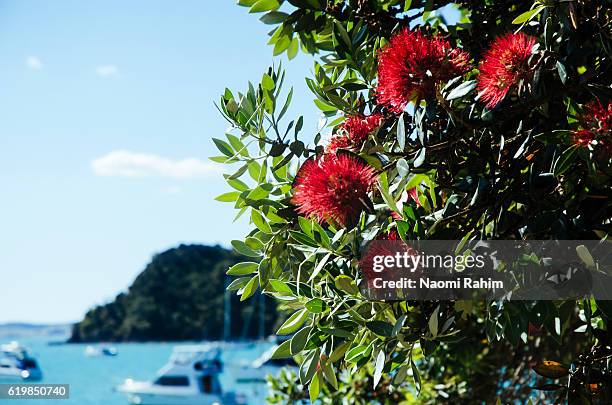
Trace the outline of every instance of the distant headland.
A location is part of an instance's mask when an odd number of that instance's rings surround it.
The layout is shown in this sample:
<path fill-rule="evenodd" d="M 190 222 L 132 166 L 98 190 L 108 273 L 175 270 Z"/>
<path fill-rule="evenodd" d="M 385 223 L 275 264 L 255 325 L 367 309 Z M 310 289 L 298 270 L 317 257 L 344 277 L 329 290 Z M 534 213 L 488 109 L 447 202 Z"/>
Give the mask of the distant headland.
<path fill-rule="evenodd" d="M 275 303 L 271 299 L 261 300 L 250 300 L 241 304 L 236 294 L 231 294 L 231 298 L 225 296 L 226 271 L 233 264 L 241 260 L 240 256 L 220 246 L 181 245 L 154 256 L 143 272 L 139 274 L 127 292 L 119 294 L 111 303 L 95 307 L 88 311 L 83 320 L 73 326 L 68 343 L 95 342 L 126 342 L 200 340 L 218 340 L 223 338 L 225 310 L 229 312 L 232 326 L 226 331 L 231 339 L 250 339 L 273 333 L 277 320 Z M 260 304 L 266 309 L 261 311 Z"/>

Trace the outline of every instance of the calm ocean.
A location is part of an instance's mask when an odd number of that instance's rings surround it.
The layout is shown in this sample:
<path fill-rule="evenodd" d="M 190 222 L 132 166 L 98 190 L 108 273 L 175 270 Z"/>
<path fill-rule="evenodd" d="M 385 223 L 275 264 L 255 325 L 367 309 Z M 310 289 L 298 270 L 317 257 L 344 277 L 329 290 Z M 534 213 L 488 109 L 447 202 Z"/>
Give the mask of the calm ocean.
<path fill-rule="evenodd" d="M 140 344 L 134 343 L 114 344 L 120 354 L 114 357 L 87 357 L 84 353 L 87 345 L 76 344 L 66 345 L 49 345 L 47 340 L 38 338 L 19 340 L 28 347 L 39 362 L 43 373 L 43 379 L 40 383 L 70 384 L 70 400 L 0 400 L 1 404 L 14 405 L 26 404 L 51 405 L 128 405 L 126 398 L 123 394 L 114 391 L 114 387 L 120 384 L 127 378 L 138 380 L 149 380 L 154 378 L 156 371 L 166 363 L 176 343 L 148 343 Z M 262 343 L 223 352 L 224 370 L 221 380 L 224 390 L 243 393 L 250 400 L 249 404 L 264 404 L 267 388 L 265 384 L 236 384 L 232 378 L 232 370 L 243 366 L 256 359 L 262 352 L 272 346 L 268 343 Z"/>

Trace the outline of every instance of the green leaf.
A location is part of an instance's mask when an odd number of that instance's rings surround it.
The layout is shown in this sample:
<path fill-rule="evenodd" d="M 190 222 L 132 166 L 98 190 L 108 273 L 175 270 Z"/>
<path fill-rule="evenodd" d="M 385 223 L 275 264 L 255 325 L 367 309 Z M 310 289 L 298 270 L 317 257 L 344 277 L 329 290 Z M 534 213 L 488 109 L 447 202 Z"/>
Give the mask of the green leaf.
<path fill-rule="evenodd" d="M 440 306 L 438 305 L 430 317 L 428 324 L 429 330 L 431 334 L 434 339 L 438 334 L 438 321 L 439 323 L 438 317 Z"/>
<path fill-rule="evenodd" d="M 260 185 L 261 186 L 258 186 L 254 189 L 247 195 L 247 199 L 256 200 L 260 200 L 265 198 L 268 197 L 268 196 L 270 192 Z"/>
<path fill-rule="evenodd" d="M 236 179 L 242 176 L 246 171 L 248 167 L 248 164 L 244 164 L 246 165 L 241 166 L 239 170 L 238 170 L 233 174 L 226 179 L 230 180 Z"/>
<path fill-rule="evenodd" d="M 412 357 L 410 360 L 413 377 L 416 389 L 417 389 L 417 394 L 420 393 L 421 387 L 421 379 L 420 374 L 416 365 L 412 359 Z"/>
<path fill-rule="evenodd" d="M 229 157 L 235 156 L 232 148 L 230 144 L 220 139 L 215 138 L 211 138 L 220 152 Z"/>
<path fill-rule="evenodd" d="M 296 57 L 299 49 L 299 41 L 297 37 L 296 37 L 292 39 L 291 43 L 287 49 L 287 55 L 289 59 L 290 60 L 291 60 Z"/>
<path fill-rule="evenodd" d="M 302 351 L 306 345 L 311 328 L 307 327 L 301 329 L 297 332 L 294 335 L 290 340 L 290 351 L 291 355 L 296 355 Z"/>
<path fill-rule="evenodd" d="M 548 360 L 544 360 L 544 361 L 537 363 L 533 368 L 534 371 L 541 376 L 553 379 L 557 379 L 565 376 L 569 374 L 569 369 L 565 366 L 555 361 Z"/>
<path fill-rule="evenodd" d="M 298 132 L 302 129 L 303 125 L 303 120 L 304 122 L 303 116 L 300 116 L 297 120 L 296 125 L 294 130 L 294 134 L 297 138 Z"/>
<path fill-rule="evenodd" d="M 386 173 L 382 173 L 380 177 L 380 181 L 378 183 L 379 189 L 384 200 L 391 209 L 396 212 L 400 212 L 398 208 L 394 198 L 392 196 L 389 191 L 388 183 Z"/>
<path fill-rule="evenodd" d="M 338 32 L 342 40 L 349 49 L 352 48 L 352 43 L 348 34 L 346 30 L 341 23 L 336 20 L 334 21 L 335 25 L 335 31 Z"/>
<path fill-rule="evenodd" d="M 327 233 L 319 223 L 315 222 L 313 222 L 313 227 L 319 237 L 320 240 L 324 247 L 329 248 L 330 248 L 331 244 L 331 240 L 328 234 Z"/>
<path fill-rule="evenodd" d="M 381 378 L 383 369 L 385 364 L 385 358 L 386 358 L 385 354 L 383 350 L 380 350 L 377 356 L 375 364 L 375 369 L 373 379 L 374 379 L 373 386 L 375 389 Z"/>
<path fill-rule="evenodd" d="M 234 280 L 228 285 L 227 290 L 230 291 L 236 291 L 241 289 L 250 281 L 250 277 L 242 277 Z"/>
<path fill-rule="evenodd" d="M 226 273 L 228 275 L 235 276 L 239 276 L 246 275 L 254 273 L 257 269 L 259 263 L 249 262 L 243 262 L 236 264 L 229 269 Z"/>
<path fill-rule="evenodd" d="M 332 366 L 331 365 L 329 361 L 322 361 L 320 362 L 321 366 L 321 369 L 323 373 L 323 375 L 330 385 L 336 390 L 338 389 L 338 384 L 336 376 Z"/>
<path fill-rule="evenodd" d="M 310 312 L 315 313 L 320 313 L 324 311 L 325 305 L 324 301 L 319 298 L 313 298 L 305 304 L 305 306 Z"/>
<path fill-rule="evenodd" d="M 579 146 L 573 145 L 564 151 L 559 157 L 556 161 L 554 165 L 553 172 L 555 176 L 559 176 L 569 169 L 577 156 L 577 151 Z"/>
<path fill-rule="evenodd" d="M 398 386 L 404 382 L 407 376 L 408 372 L 408 365 L 404 364 L 398 368 L 393 379 L 393 384 L 397 386 Z"/>
<path fill-rule="evenodd" d="M 280 327 L 277 332 L 278 335 L 284 335 L 293 333 L 296 330 L 306 321 L 309 315 L 307 309 L 304 308 L 293 313 Z"/>
<path fill-rule="evenodd" d="M 326 112 L 333 112 L 337 111 L 337 107 L 331 105 L 318 99 L 315 99 L 314 102 L 315 104 L 321 111 Z"/>
<path fill-rule="evenodd" d="M 355 362 L 368 354 L 371 348 L 371 346 L 364 346 L 360 345 L 351 349 L 347 352 L 345 356 L 345 360 L 348 362 Z"/>
<path fill-rule="evenodd" d="M 257 291 L 258 285 L 258 276 L 255 276 L 251 278 L 247 284 L 242 290 L 240 301 L 243 301 L 247 299 L 251 296 Z"/>
<path fill-rule="evenodd" d="M 256 210 L 252 210 L 251 214 L 251 218 L 256 227 L 263 232 L 267 234 L 272 234 L 272 231 L 270 226 L 260 213 L 260 212 Z"/>
<path fill-rule="evenodd" d="M 212 156 L 214 157 L 209 157 L 210 160 L 217 163 L 234 163 L 238 160 L 237 159 L 228 157 L 226 156 Z"/>
<path fill-rule="evenodd" d="M 250 161 L 247 166 L 249 173 L 249 174 L 253 180 L 258 181 L 259 181 L 259 178 L 261 170 L 261 166 L 255 161 Z"/>
<path fill-rule="evenodd" d="M 237 191 L 233 192 L 228 192 L 220 195 L 216 197 L 215 198 L 216 201 L 225 202 L 232 202 L 237 200 L 241 193 Z"/>
<path fill-rule="evenodd" d="M 406 140 L 405 126 L 404 119 L 404 114 L 402 113 L 399 118 L 397 124 L 397 136 L 398 145 L 402 151 L 403 149 L 404 151 Z"/>
<path fill-rule="evenodd" d="M 284 282 L 280 280 L 272 279 L 268 281 L 270 282 L 269 283 L 276 292 L 286 295 L 293 295 L 293 293 L 289 286 Z"/>
<path fill-rule="evenodd" d="M 259 284 L 262 288 L 263 290 L 267 285 L 269 280 L 270 274 L 270 268 L 269 259 L 267 258 L 263 258 L 259 264 L 258 268 Z"/>
<path fill-rule="evenodd" d="M 262 256 L 260 254 L 255 252 L 247 245 L 242 241 L 238 240 L 232 240 L 231 243 L 233 247 L 236 251 L 237 252 L 245 256 L 252 257 L 258 257 Z"/>
<path fill-rule="evenodd" d="M 476 80 L 470 80 L 463 83 L 456 87 L 447 95 L 446 100 L 452 100 L 457 99 L 463 97 L 471 92 L 476 88 L 477 82 Z"/>
<path fill-rule="evenodd" d="M 335 280 L 335 284 L 336 288 L 344 291 L 351 295 L 356 295 L 359 291 L 353 279 L 346 275 L 339 275 Z"/>
<path fill-rule="evenodd" d="M 414 167 L 418 167 L 422 165 L 424 163 L 426 155 L 426 148 L 424 147 L 422 147 L 419 151 L 414 159 L 413 163 Z"/>
<path fill-rule="evenodd" d="M 318 247 L 318 245 L 313 239 L 309 237 L 305 234 L 301 232 L 295 231 L 291 231 L 289 232 L 292 238 L 299 243 L 302 244 L 313 247 Z"/>
<path fill-rule="evenodd" d="M 343 338 L 349 338 L 353 335 L 348 331 L 343 329 L 337 328 L 333 328 L 321 327 L 321 330 L 326 333 L 332 336 Z"/>
<path fill-rule="evenodd" d="M 549 15 L 546 20 L 544 30 L 545 45 L 547 49 L 551 49 L 553 41 L 554 28 L 552 19 Z"/>
<path fill-rule="evenodd" d="M 393 333 L 393 325 L 383 321 L 375 320 L 366 323 L 366 327 L 378 335 L 386 337 L 391 337 Z"/>
<path fill-rule="evenodd" d="M 404 158 L 400 158 L 396 163 L 396 167 L 399 175 L 402 177 L 406 177 L 409 173 L 410 171 L 409 166 L 407 162 Z"/>
<path fill-rule="evenodd" d="M 254 13 L 267 11 L 275 9 L 279 7 L 280 5 L 278 1 L 276 0 L 258 0 L 258 1 L 254 3 L 251 7 L 249 11 L 249 13 Z"/>
<path fill-rule="evenodd" d="M 312 274 L 309 278 L 309 281 L 313 280 L 319 273 L 323 268 L 328 261 L 331 256 L 331 252 L 329 252 L 319 261 Z"/>
<path fill-rule="evenodd" d="M 265 90 L 270 90 L 274 89 L 275 85 L 274 81 L 268 74 L 264 74 L 262 78 L 262 88 L 267 89 Z"/>
<path fill-rule="evenodd" d="M 545 7 L 546 6 L 539 6 L 534 9 L 530 10 L 529 10 L 521 14 L 515 18 L 512 22 L 512 24 L 522 24 L 531 20 L 532 19 L 542 11 Z"/>
<path fill-rule="evenodd" d="M 287 13 L 276 11 L 269 11 L 271 12 L 265 14 L 259 19 L 265 24 L 267 24 L 272 25 L 281 23 L 289 16 Z"/>
<path fill-rule="evenodd" d="M 397 320 L 394 326 L 393 327 L 391 334 L 391 336 L 396 336 L 400 331 L 403 326 L 404 323 L 407 316 L 406 314 L 402 314 Z"/>
<path fill-rule="evenodd" d="M 300 366 L 299 371 L 300 383 L 304 384 L 308 383 L 313 377 L 317 369 L 317 365 L 319 364 L 320 349 L 316 349 L 311 351 L 305 356 L 304 360 Z"/>
<path fill-rule="evenodd" d="M 412 225 L 408 222 L 401 220 L 396 220 L 396 224 L 399 235 L 402 240 L 407 241 L 410 239 L 410 234 L 412 227 Z"/>
<path fill-rule="evenodd" d="M 349 348 L 351 344 L 350 342 L 344 342 L 344 343 L 334 349 L 330 355 L 329 359 L 331 362 L 335 362 L 341 359 Z"/>
<path fill-rule="evenodd" d="M 277 347 L 271 357 L 271 359 L 281 359 L 293 357 L 291 356 L 290 347 L 290 340 L 286 340 Z"/>
<path fill-rule="evenodd" d="M 228 179 L 227 182 L 231 187 L 239 191 L 243 191 L 248 190 L 248 186 L 243 182 L 241 180 L 235 179 Z"/>
<path fill-rule="evenodd" d="M 320 374 L 316 373 L 313 377 L 311 381 L 308 390 L 309 388 L 309 395 L 311 403 L 315 403 L 319 395 L 320 391 Z"/>
<path fill-rule="evenodd" d="M 298 224 L 303 233 L 307 235 L 308 237 L 313 238 L 313 225 L 314 221 L 313 220 L 302 217 L 298 217 Z"/>
<path fill-rule="evenodd" d="M 595 264 L 594 260 L 587 247 L 583 245 L 578 245 L 576 249 L 577 254 L 581 260 L 587 267 L 587 268 L 591 269 L 595 268 Z"/>
<path fill-rule="evenodd" d="M 283 34 L 283 35 L 278 38 L 273 49 L 273 55 L 276 56 L 280 54 L 286 50 L 289 46 L 291 43 L 291 37 Z"/>
<path fill-rule="evenodd" d="M 236 136 L 232 134 L 226 132 L 226 136 L 231 145 L 236 152 L 243 156 L 248 156 L 248 151 L 243 142 Z"/>
<path fill-rule="evenodd" d="M 567 79 L 567 72 L 565 67 L 561 61 L 557 61 L 556 64 L 557 69 L 560 79 L 563 84 L 565 84 Z"/>
<path fill-rule="evenodd" d="M 238 0 L 238 5 L 246 7 L 250 7 L 258 1 L 259 0 Z"/>

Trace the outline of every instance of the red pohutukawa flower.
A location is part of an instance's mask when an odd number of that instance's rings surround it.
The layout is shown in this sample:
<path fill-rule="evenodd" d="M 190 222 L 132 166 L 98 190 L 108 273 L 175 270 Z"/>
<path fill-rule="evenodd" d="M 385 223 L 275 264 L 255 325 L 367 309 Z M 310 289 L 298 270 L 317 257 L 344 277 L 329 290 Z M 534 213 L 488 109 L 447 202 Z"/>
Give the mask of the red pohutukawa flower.
<path fill-rule="evenodd" d="M 587 146 L 596 144 L 602 146 L 612 152 L 612 143 L 610 143 L 610 136 L 612 136 L 612 102 L 605 106 L 599 100 L 585 106 L 584 112 L 580 117 L 581 126 L 584 128 L 573 133 L 573 140 L 576 145 Z"/>
<path fill-rule="evenodd" d="M 392 229 L 385 233 L 379 234 L 375 239 L 380 240 L 401 241 L 401 239 L 399 234 L 396 229 Z"/>
<path fill-rule="evenodd" d="M 512 86 L 518 83 L 523 78 L 530 76 L 530 70 L 528 64 L 528 59 L 536 42 L 536 39 L 521 32 L 516 34 L 510 33 L 496 39 L 489 49 L 485 54 L 480 66 L 480 72 L 478 84 L 478 89 L 481 93 L 481 100 L 483 100 L 488 108 L 492 108 L 502 101 Z"/>
<path fill-rule="evenodd" d="M 326 149 L 327 154 L 335 152 L 339 149 L 346 149 L 354 151 L 358 151 L 366 140 L 369 134 L 378 128 L 382 124 L 384 117 L 380 114 L 375 114 L 368 116 L 349 116 L 339 127 L 338 131 L 331 139 Z"/>
<path fill-rule="evenodd" d="M 385 105 L 393 112 L 400 113 L 409 102 L 434 97 L 436 84 L 450 79 L 466 72 L 469 68 L 469 54 L 459 49 L 453 49 L 449 42 L 439 37 L 431 37 L 425 36 L 419 32 L 404 29 L 391 38 L 389 44 L 380 51 L 378 57 L 378 81 L 377 94 L 378 102 Z"/>
<path fill-rule="evenodd" d="M 572 139 L 574 143 L 574 144 L 585 147 L 589 146 L 595 139 L 595 134 L 589 130 L 583 129 L 573 133 Z"/>
<path fill-rule="evenodd" d="M 582 117 L 583 125 L 590 130 L 602 135 L 608 135 L 612 134 L 612 102 L 608 103 L 607 107 L 601 104 L 600 100 L 588 104 L 585 108 L 585 112 Z"/>
<path fill-rule="evenodd" d="M 385 269 L 375 269 L 376 257 L 386 256 L 397 257 L 398 254 L 402 256 L 413 256 L 418 255 L 418 252 L 408 244 L 402 241 L 401 237 L 396 229 L 392 229 L 384 233 L 380 234 L 373 240 L 368 243 L 362 254 L 360 261 L 360 269 L 369 288 L 376 288 L 375 279 L 382 276 L 398 279 L 402 276 L 417 276 L 422 273 L 420 269 L 414 269 L 419 271 L 413 274 L 412 271 L 401 265 L 391 264 L 393 265 L 384 264 Z"/>
<path fill-rule="evenodd" d="M 297 206 L 297 212 L 303 215 L 314 217 L 321 222 L 328 221 L 345 226 L 350 226 L 355 223 L 362 211 L 368 206 L 369 199 L 367 194 L 371 189 L 377 178 L 374 168 L 357 158 L 344 154 L 327 154 L 319 158 L 312 158 L 304 162 L 296 177 L 292 202 Z"/>

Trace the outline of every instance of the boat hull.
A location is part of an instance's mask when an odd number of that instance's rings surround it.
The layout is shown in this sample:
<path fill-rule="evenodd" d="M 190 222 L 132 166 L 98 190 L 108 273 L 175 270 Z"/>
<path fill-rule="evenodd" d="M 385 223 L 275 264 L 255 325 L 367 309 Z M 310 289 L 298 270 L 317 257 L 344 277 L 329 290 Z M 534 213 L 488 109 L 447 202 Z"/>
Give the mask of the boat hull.
<path fill-rule="evenodd" d="M 23 370 L 18 368 L 4 369 L 0 368 L 0 382 L 32 381 L 36 381 L 42 379 L 42 374 L 40 370 L 36 369 Z"/>
<path fill-rule="evenodd" d="M 127 395 L 128 403 L 136 405 L 226 405 L 243 404 L 247 402 L 238 400 L 233 393 L 202 393 L 189 388 L 160 387 L 146 382 L 129 381 L 117 387 L 117 390 Z"/>
<path fill-rule="evenodd" d="M 141 393 L 129 393 L 127 395 L 129 404 L 140 405 L 222 405 L 226 405 L 222 398 L 215 396 L 185 396 L 165 395 Z"/>

